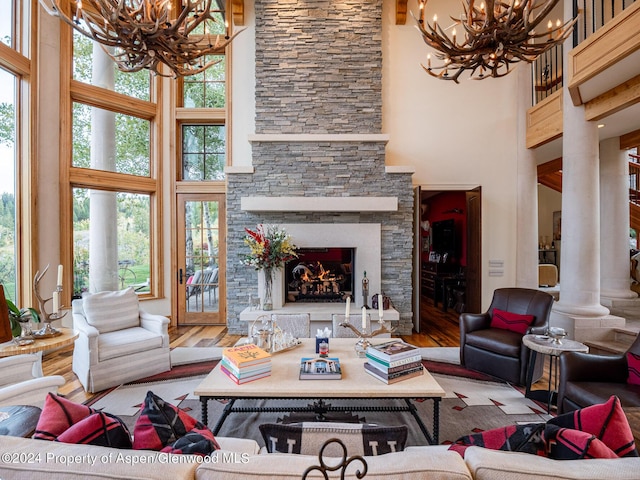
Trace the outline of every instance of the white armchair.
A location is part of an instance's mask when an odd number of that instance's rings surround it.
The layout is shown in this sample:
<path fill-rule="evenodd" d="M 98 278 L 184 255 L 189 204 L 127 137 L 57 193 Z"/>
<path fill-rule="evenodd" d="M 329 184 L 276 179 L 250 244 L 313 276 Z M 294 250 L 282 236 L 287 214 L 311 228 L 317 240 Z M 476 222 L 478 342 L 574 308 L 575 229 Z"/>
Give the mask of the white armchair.
<path fill-rule="evenodd" d="M 75 342 L 73 357 L 73 371 L 87 392 L 95 392 L 172 369 L 171 368 L 168 329 L 169 321 L 166 317 L 149 313 L 139 308 L 138 298 L 132 287 L 122 291 L 104 292 L 88 295 L 72 302 L 73 326 L 79 335 Z"/>
<path fill-rule="evenodd" d="M 65 384 L 65 378 L 59 375 L 49 376 L 38 376 L 41 367 L 39 365 L 41 359 L 39 354 L 22 354 L 9 357 L 0 358 L 0 370 L 4 373 L 0 379 L 0 406 L 15 405 L 30 405 L 42 408 L 48 392 L 57 393 L 59 387 Z"/>

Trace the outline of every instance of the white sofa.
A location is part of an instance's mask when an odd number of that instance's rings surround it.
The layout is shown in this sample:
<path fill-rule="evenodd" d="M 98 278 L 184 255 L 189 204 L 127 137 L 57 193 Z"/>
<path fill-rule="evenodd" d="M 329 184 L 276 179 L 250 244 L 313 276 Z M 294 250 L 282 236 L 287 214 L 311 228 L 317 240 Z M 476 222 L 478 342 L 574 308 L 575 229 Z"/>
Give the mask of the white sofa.
<path fill-rule="evenodd" d="M 35 478 L 45 478 L 49 480 L 124 479 L 175 480 L 185 479 L 208 480 L 239 480 L 300 479 L 307 467 L 319 464 L 317 456 L 260 453 L 258 444 L 252 440 L 218 437 L 222 449 L 206 459 L 190 456 L 160 454 L 152 451 L 119 450 L 110 448 L 86 445 L 75 445 L 5 436 L 0 436 L 0 479 L 31 480 Z M 379 479 L 410 480 L 418 479 L 439 480 L 539 480 L 543 479 L 596 480 L 637 480 L 640 476 L 640 457 L 609 460 L 582 460 L 558 461 L 522 453 L 502 452 L 473 447 L 467 449 L 464 461 L 457 453 L 447 450 L 447 446 L 408 447 L 404 452 L 365 458 L 368 464 L 367 480 Z M 356 479 L 355 470 L 362 467 L 359 462 L 353 462 L 345 475 L 346 479 Z M 340 478 L 340 472 L 329 472 L 329 478 Z M 317 473 L 308 478 L 321 478 Z"/>

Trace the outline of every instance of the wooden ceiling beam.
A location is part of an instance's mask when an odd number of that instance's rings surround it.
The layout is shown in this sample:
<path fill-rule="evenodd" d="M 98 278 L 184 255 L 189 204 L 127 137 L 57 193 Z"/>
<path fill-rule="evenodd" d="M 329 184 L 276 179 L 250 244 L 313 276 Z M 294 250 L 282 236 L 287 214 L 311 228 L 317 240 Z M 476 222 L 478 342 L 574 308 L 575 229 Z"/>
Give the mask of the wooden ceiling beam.
<path fill-rule="evenodd" d="M 546 162 L 537 166 L 537 172 L 538 176 L 550 174 L 558 172 L 562 170 L 562 157 Z"/>
<path fill-rule="evenodd" d="M 396 25 L 405 25 L 407 16 L 407 8 L 408 0 L 396 0 Z"/>

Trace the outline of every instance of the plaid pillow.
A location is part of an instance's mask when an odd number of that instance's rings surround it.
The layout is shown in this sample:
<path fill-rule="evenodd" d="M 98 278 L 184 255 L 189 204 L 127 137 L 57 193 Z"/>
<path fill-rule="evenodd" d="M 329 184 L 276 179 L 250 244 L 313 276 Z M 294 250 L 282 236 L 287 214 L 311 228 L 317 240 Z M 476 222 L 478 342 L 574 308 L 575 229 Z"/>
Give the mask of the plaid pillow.
<path fill-rule="evenodd" d="M 67 429 L 66 431 L 59 435 L 56 441 L 65 443 L 98 445 L 102 446 L 125 449 L 129 449 L 132 447 L 131 436 L 125 424 L 117 417 L 107 413 L 100 412 L 96 412 Z"/>
<path fill-rule="evenodd" d="M 98 445 L 124 449 L 131 448 L 131 436 L 126 426 L 118 417 L 105 413 L 96 411 L 90 407 L 70 401 L 53 393 L 47 395 L 33 438 L 68 443 Z"/>
<path fill-rule="evenodd" d="M 628 369 L 628 374 L 627 383 L 629 384 L 640 385 L 640 355 L 636 355 L 628 351 L 626 355 L 627 359 Z"/>
<path fill-rule="evenodd" d="M 461 437 L 454 442 L 449 448 L 449 450 L 455 451 L 464 457 L 464 453 L 469 446 L 478 446 L 494 450 L 513 451 L 528 453 L 544 456 L 545 448 L 541 437 L 545 427 L 545 423 L 532 423 L 534 424 L 514 425 L 490 430 L 479 433 Z"/>
<path fill-rule="evenodd" d="M 621 406 L 620 401 L 617 396 L 611 396 L 606 403 L 594 405 L 559 416 L 548 421 L 545 429 L 544 436 L 548 449 L 549 457 L 559 459 L 590 458 L 610 458 L 611 454 L 617 457 L 637 457 L 638 453 L 635 446 L 633 434 Z M 604 451 L 601 445 L 592 445 L 595 439 L 599 440 L 611 453 Z M 579 435 L 575 433 L 566 431 L 568 429 L 585 433 L 589 435 Z M 604 455 L 604 457 L 597 457 L 593 455 Z"/>
<path fill-rule="evenodd" d="M 288 453 L 308 455 L 317 455 L 326 440 L 337 437 L 343 441 L 349 453 L 355 455 L 374 456 L 404 450 L 408 434 L 408 430 L 406 426 L 385 427 L 367 424 L 351 423 L 309 422 L 286 424 L 264 424 L 259 426 L 267 449 L 269 453 Z M 342 451 L 331 452 L 332 444 L 325 454 L 329 456 L 337 455 L 341 457 Z"/>
<path fill-rule="evenodd" d="M 179 408 L 166 402 L 149 390 L 145 399 L 141 413 L 134 427 L 134 435 L 133 448 L 154 450 L 169 453 L 176 453 L 193 454 L 205 456 L 220 448 L 211 431 L 203 424 L 195 419 Z"/>
<path fill-rule="evenodd" d="M 33 438 L 35 438 L 53 441 L 70 427 L 97 411 L 90 407 L 73 402 L 50 392 L 45 399 L 41 414 L 39 418 Z"/>
<path fill-rule="evenodd" d="M 490 324 L 491 328 L 496 328 L 508 330 L 524 335 L 535 318 L 533 315 L 525 315 L 513 313 L 494 308 Z"/>

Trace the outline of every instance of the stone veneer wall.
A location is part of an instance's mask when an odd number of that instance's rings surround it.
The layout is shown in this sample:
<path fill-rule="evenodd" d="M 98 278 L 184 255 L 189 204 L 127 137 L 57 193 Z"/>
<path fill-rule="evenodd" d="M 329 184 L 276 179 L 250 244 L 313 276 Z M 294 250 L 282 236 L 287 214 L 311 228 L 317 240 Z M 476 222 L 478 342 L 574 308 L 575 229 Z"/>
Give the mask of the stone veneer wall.
<path fill-rule="evenodd" d="M 252 162 L 254 173 L 232 173 L 227 176 L 227 322 L 230 334 L 246 334 L 247 325 L 238 319 L 240 312 L 247 307 L 250 294 L 257 297 L 257 272 L 240 264 L 239 259 L 248 250 L 243 241 L 245 227 L 254 228 L 257 224 L 312 223 L 380 223 L 382 227 L 381 287 L 400 314 L 399 333 L 408 334 L 412 328 L 413 191 L 410 173 L 385 173 L 385 141 L 344 142 L 338 139 L 327 141 L 270 142 L 259 139 L 253 143 Z M 380 134 L 382 113 L 381 64 L 382 0 L 316 0 L 305 2 L 293 0 L 256 0 L 256 134 Z M 398 196 L 398 210 L 393 212 L 349 213 L 327 212 L 247 212 L 240 209 L 241 198 L 253 196 L 298 196 L 318 197 L 375 196 Z"/>

